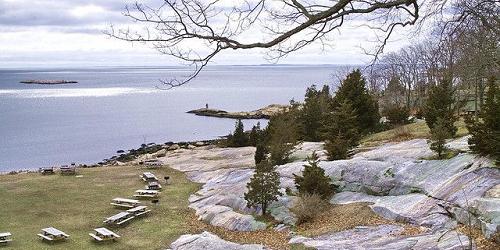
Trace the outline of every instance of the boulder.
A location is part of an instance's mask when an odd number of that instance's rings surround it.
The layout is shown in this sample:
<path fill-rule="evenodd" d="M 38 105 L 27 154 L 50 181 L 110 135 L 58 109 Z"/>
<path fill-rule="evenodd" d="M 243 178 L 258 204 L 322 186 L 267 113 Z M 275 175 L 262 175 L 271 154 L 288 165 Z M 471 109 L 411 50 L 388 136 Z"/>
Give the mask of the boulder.
<path fill-rule="evenodd" d="M 398 225 L 381 225 L 377 226 L 357 227 L 353 229 L 335 233 L 327 234 L 311 238 L 299 236 L 293 238 L 288 242 L 291 244 L 296 244 L 300 243 L 306 246 L 321 250 L 338 249 L 415 249 L 462 249 L 469 244 L 468 237 L 457 232 L 447 233 L 443 231 L 432 233 L 424 233 L 412 236 L 403 236 L 404 228 Z"/>
<path fill-rule="evenodd" d="M 167 149 L 170 151 L 176 150 L 180 149 L 180 146 L 178 144 L 174 144 L 172 145 Z"/>
<path fill-rule="evenodd" d="M 224 240 L 215 235 L 205 231 L 200 234 L 191 234 L 183 235 L 171 244 L 171 250 L 197 250 L 201 249 L 220 250 L 262 250 L 266 249 L 263 245 L 257 244 L 246 244 L 242 245 Z"/>

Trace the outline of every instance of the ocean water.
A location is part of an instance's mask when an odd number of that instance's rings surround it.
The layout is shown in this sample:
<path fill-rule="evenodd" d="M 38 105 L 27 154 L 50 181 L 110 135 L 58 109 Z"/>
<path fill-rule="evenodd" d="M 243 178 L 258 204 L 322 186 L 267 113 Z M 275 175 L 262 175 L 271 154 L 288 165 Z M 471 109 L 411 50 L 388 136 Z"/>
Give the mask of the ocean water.
<path fill-rule="evenodd" d="M 312 84 L 333 84 L 331 75 L 339 68 L 332 65 L 310 66 L 217 66 L 209 67 L 187 85 L 164 91 L 159 79 L 184 76 L 191 73 L 184 68 L 175 67 L 51 69 L 0 69 L 0 172 L 21 169 L 32 169 L 44 166 L 77 163 L 95 163 L 116 154 L 116 150 L 126 150 L 139 147 L 141 143 L 213 139 L 227 134 L 234 129 L 235 120 L 195 116 L 184 112 L 189 110 L 204 107 L 207 102 L 210 107 L 233 111 L 254 110 L 272 103 L 287 104 L 291 99 L 302 100 L 306 88 Z M 53 79 L 76 80 L 78 84 L 52 85 L 29 85 L 18 82 L 30 79 Z M 258 120 L 245 120 L 245 126 L 248 130 Z"/>

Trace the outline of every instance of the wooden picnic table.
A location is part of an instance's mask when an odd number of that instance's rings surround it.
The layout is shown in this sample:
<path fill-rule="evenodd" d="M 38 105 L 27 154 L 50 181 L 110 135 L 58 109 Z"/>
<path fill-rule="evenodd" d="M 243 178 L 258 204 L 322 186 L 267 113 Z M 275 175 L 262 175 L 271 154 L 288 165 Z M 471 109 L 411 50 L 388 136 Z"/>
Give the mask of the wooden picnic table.
<path fill-rule="evenodd" d="M 137 200 L 122 198 L 114 198 L 110 204 L 116 207 L 125 208 L 132 208 L 137 206 L 140 205 L 141 202 Z"/>
<path fill-rule="evenodd" d="M 42 233 L 37 235 L 43 240 L 52 241 L 66 240 L 65 239 L 69 238 L 69 235 L 65 233 L 64 232 L 52 227 L 41 229 Z"/>
<path fill-rule="evenodd" d="M 54 168 L 52 167 L 42 167 L 44 168 L 40 168 L 40 172 L 42 175 L 49 174 L 54 174 Z"/>
<path fill-rule="evenodd" d="M 103 221 L 103 222 L 107 224 L 118 225 L 124 224 L 126 222 L 134 218 L 134 215 L 128 212 L 121 212 L 117 214 L 107 218 L 107 219 Z"/>
<path fill-rule="evenodd" d="M 157 177 L 153 174 L 150 172 L 144 172 L 141 176 L 142 180 L 146 182 L 157 181 L 158 181 Z"/>
<path fill-rule="evenodd" d="M 76 166 L 70 166 L 64 165 L 60 167 L 61 174 L 67 174 L 69 175 L 76 174 Z"/>
<path fill-rule="evenodd" d="M 141 198 L 154 198 L 158 197 L 160 192 L 156 190 L 136 190 L 134 196 L 134 197 Z"/>
<path fill-rule="evenodd" d="M 9 232 L 2 232 L 4 233 L 0 233 L 0 244 L 5 244 L 12 241 L 13 240 L 9 238 L 13 235 Z"/>
<path fill-rule="evenodd" d="M 94 229 L 95 233 L 89 233 L 90 236 L 95 240 L 99 242 L 111 240 L 114 241 L 119 238 L 121 237 L 107 228 L 101 227 L 103 228 L 98 228 Z"/>
<path fill-rule="evenodd" d="M 149 182 L 145 187 L 146 189 L 151 190 L 161 190 L 162 188 L 162 187 L 158 182 L 154 181 L 153 182 Z"/>

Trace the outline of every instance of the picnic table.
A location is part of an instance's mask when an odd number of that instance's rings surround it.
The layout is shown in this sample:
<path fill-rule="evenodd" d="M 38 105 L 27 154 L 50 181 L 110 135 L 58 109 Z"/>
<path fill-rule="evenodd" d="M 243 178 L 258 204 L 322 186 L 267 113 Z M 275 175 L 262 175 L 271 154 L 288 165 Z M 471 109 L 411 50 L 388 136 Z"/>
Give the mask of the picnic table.
<path fill-rule="evenodd" d="M 147 166 L 149 168 L 156 168 L 161 167 L 162 164 L 163 163 L 157 160 L 148 160 L 142 163 Z"/>
<path fill-rule="evenodd" d="M 60 167 L 61 174 L 73 175 L 76 174 L 76 166 L 72 166 L 64 165 Z"/>
<path fill-rule="evenodd" d="M 145 172 L 139 177 L 141 177 L 143 181 L 148 182 L 154 181 L 158 181 L 157 177 L 153 174 L 150 172 Z"/>
<path fill-rule="evenodd" d="M 136 190 L 134 196 L 134 197 L 141 198 L 155 198 L 159 196 L 160 192 L 156 190 Z"/>
<path fill-rule="evenodd" d="M 110 204 L 116 207 L 123 208 L 132 208 L 137 206 L 140 205 L 141 202 L 137 200 L 121 198 L 114 198 Z"/>
<path fill-rule="evenodd" d="M 144 187 L 148 190 L 161 190 L 162 188 L 162 186 L 156 181 L 152 181 L 154 182 L 150 182 Z"/>
<path fill-rule="evenodd" d="M 43 167 L 45 168 L 40 168 L 40 173 L 43 175 L 50 174 L 54 174 L 54 168 L 52 167 Z"/>
<path fill-rule="evenodd" d="M 9 232 L 2 232 L 4 233 L 0 233 L 0 244 L 4 244 L 8 243 L 12 241 L 13 240 L 9 238 L 13 235 Z"/>
<path fill-rule="evenodd" d="M 121 237 L 107 228 L 101 227 L 103 228 L 98 228 L 94 229 L 95 233 L 89 233 L 90 236 L 95 240 L 99 242 L 111 240 L 114 241 L 119 238 Z"/>
<path fill-rule="evenodd" d="M 127 210 L 128 213 L 132 214 L 136 217 L 146 214 L 152 211 L 150 210 L 149 209 L 148 211 L 147 206 L 140 206 Z"/>
<path fill-rule="evenodd" d="M 116 225 L 121 225 L 134 218 L 134 215 L 128 212 L 121 212 L 117 214 L 107 218 L 103 222 L 107 224 Z"/>
<path fill-rule="evenodd" d="M 52 227 L 48 227 L 41 230 L 43 232 L 39 234 L 37 234 L 42 240 L 53 241 L 65 240 L 70 237 L 69 236 L 69 235 L 65 233 L 64 232 Z"/>

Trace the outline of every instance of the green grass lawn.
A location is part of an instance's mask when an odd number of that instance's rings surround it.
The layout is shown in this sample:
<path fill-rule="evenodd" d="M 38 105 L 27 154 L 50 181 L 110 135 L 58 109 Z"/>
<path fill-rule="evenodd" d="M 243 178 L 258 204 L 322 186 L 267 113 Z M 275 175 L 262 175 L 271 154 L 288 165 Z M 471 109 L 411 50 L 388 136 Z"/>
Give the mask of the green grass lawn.
<path fill-rule="evenodd" d="M 124 166 L 114 167 L 86 169 L 79 169 L 77 174 L 83 177 L 54 175 L 44 176 L 37 173 L 0 176 L 0 232 L 10 231 L 13 235 L 13 241 L 4 249 L 159 249 L 168 247 L 171 242 L 181 235 L 189 232 L 189 226 L 184 222 L 186 217 L 194 212 L 187 207 L 189 195 L 199 189 L 199 185 L 188 181 L 184 174 L 166 167 L 162 169 L 151 171 L 161 178 L 168 175 L 172 180 L 172 184 L 164 187 L 161 195 L 159 204 L 155 205 L 146 200 L 142 202 L 151 208 L 152 212 L 145 217 L 134 219 L 128 224 L 116 229 L 110 228 L 121 236 L 120 240 L 114 243 L 97 244 L 93 242 L 88 234 L 95 228 L 104 226 L 102 220 L 121 211 L 109 204 L 114 197 L 131 198 L 135 190 L 144 188 L 144 184 L 139 176 L 146 169 L 141 169 L 135 166 Z M 70 235 L 70 239 L 65 242 L 50 244 L 40 241 L 36 234 L 42 229 L 51 226 L 58 228 Z"/>

